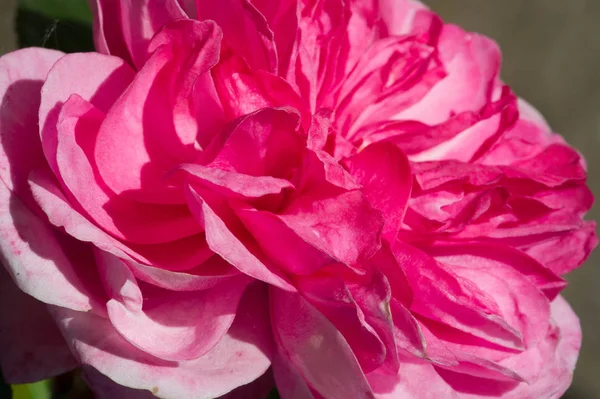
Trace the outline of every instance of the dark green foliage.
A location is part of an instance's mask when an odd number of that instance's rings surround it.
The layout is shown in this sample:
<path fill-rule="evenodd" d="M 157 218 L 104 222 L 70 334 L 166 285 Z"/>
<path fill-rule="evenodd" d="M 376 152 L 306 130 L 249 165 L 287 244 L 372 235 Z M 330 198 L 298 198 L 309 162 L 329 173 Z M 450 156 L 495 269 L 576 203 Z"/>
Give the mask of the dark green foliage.
<path fill-rule="evenodd" d="M 19 43 L 19 47 L 42 47 L 55 49 L 63 51 L 67 53 L 94 51 L 91 25 L 83 23 L 60 19 L 54 19 L 40 13 L 23 8 L 19 8 L 16 21 L 16 27 Z"/>

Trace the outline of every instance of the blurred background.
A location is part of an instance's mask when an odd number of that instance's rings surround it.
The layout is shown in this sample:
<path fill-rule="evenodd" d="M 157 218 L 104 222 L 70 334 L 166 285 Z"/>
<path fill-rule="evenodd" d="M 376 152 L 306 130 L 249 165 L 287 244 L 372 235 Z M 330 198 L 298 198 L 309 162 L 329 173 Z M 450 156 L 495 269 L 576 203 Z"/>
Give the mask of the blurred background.
<path fill-rule="evenodd" d="M 584 153 L 589 165 L 589 184 L 596 197 L 600 199 L 600 24 L 600 0 L 423 0 L 447 21 L 456 23 L 468 30 L 484 33 L 499 42 L 504 54 L 503 78 L 517 94 L 535 105 L 545 116 L 555 131 L 560 133 L 574 146 Z M 59 48 L 65 51 L 77 51 L 91 48 L 90 15 L 84 0 L 0 0 L 0 55 L 19 47 L 36 46 Z M 569 276 L 570 285 L 566 290 L 565 295 L 581 319 L 584 336 L 583 346 L 572 386 L 563 399 L 600 399 L 600 331 L 600 266 L 600 252 L 596 251 L 584 266 Z M 600 221 L 600 206 L 596 205 L 588 217 Z"/>

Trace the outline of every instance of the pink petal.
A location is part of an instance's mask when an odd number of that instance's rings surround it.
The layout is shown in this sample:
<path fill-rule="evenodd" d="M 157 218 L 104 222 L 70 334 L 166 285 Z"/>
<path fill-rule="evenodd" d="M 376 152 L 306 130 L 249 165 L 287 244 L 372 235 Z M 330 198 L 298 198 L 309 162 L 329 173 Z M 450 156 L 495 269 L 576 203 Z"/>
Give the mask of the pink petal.
<path fill-rule="evenodd" d="M 49 176 L 43 173 L 35 172 L 31 174 L 29 183 L 35 200 L 47 217 L 51 224 L 64 229 L 66 233 L 80 241 L 93 243 L 97 247 L 135 264 L 140 262 L 160 269 L 165 262 L 165 268 L 172 270 L 188 270 L 199 264 L 194 261 L 200 262 L 207 259 L 206 252 L 206 243 L 202 235 L 197 236 L 197 239 L 183 240 L 169 243 L 146 246 L 127 246 L 99 228 L 75 210 Z M 205 284 L 197 280 L 204 277 L 196 277 L 190 278 L 165 271 L 158 275 L 175 280 L 164 284 Z M 155 275 L 154 281 L 159 277 Z"/>
<path fill-rule="evenodd" d="M 387 349 L 386 344 L 372 325 L 366 314 L 353 297 L 351 292 L 340 277 L 322 276 L 313 276 L 295 279 L 299 291 L 310 305 L 323 315 L 342 336 L 356 358 L 363 372 L 369 372 L 381 366 L 385 362 Z M 372 309 L 368 308 L 370 318 L 374 319 Z"/>
<path fill-rule="evenodd" d="M 109 318 L 119 333 L 135 346 L 150 354 L 166 360 L 188 360 L 198 358 L 212 349 L 231 326 L 241 296 L 247 283 L 246 279 L 236 279 L 212 289 L 189 293 L 147 288 L 142 292 L 129 268 L 119 259 L 105 252 L 96 251 L 96 258 L 108 292 L 112 298 L 107 304 Z"/>
<path fill-rule="evenodd" d="M 240 207 L 233 209 L 244 225 L 253 235 L 263 252 L 281 268 L 287 272 L 296 275 L 310 275 L 328 264 L 336 262 L 333 258 L 307 243 L 287 226 L 277 215 L 267 211 L 261 211 L 251 208 L 244 208 Z"/>
<path fill-rule="evenodd" d="M 525 251 L 531 256 L 558 275 L 563 275 L 572 271 L 582 265 L 589 256 L 598 243 L 598 239 L 596 233 L 596 222 L 584 222 L 581 228 L 569 231 L 558 233 L 549 238 L 541 240 L 532 245 L 527 245 Z"/>
<path fill-rule="evenodd" d="M 195 164 L 181 164 L 177 169 L 186 172 L 190 181 L 207 189 L 211 190 L 232 199 L 254 199 L 269 195 L 275 195 L 280 194 L 287 189 L 292 189 L 295 187 L 289 181 L 268 176 L 254 176 Z"/>
<path fill-rule="evenodd" d="M 367 381 L 357 362 L 356 358 L 345 340 L 332 324 L 322 315 L 299 295 L 272 288 L 270 292 L 271 300 L 271 316 L 276 342 L 280 346 L 285 358 L 316 392 L 328 399 L 361 398 L 375 398 Z"/>
<path fill-rule="evenodd" d="M 542 369 L 533 375 L 528 383 L 523 382 L 515 386 L 499 382 L 493 383 L 489 380 L 479 379 L 445 371 L 437 370 L 444 379 L 462 398 L 471 399 L 481 399 L 496 396 L 509 399 L 536 399 L 540 398 L 559 399 L 571 384 L 573 372 L 581 344 L 581 332 L 578 319 L 563 298 L 558 297 L 551 305 L 552 318 L 557 323 L 547 331 L 546 338 L 535 347 L 519 355 L 509 357 L 500 363 L 525 370 L 530 370 L 532 364 L 542 365 Z"/>
<path fill-rule="evenodd" d="M 45 156 L 53 171 L 57 172 L 56 160 L 57 134 L 58 117 L 63 104 L 72 94 L 76 94 L 83 99 L 88 101 L 105 114 L 133 79 L 134 72 L 129 65 L 119 58 L 93 53 L 77 53 L 67 55 L 60 59 L 50 70 L 42 88 L 42 96 L 39 111 L 39 129 Z M 83 76 L 87 79 L 73 79 L 73 73 L 76 69 Z"/>
<path fill-rule="evenodd" d="M 433 358 L 431 351 L 428 351 L 427 343 L 418 322 L 409 310 L 397 300 L 392 299 L 390 303 L 390 308 L 395 329 L 395 340 L 398 348 L 420 358 Z"/>
<path fill-rule="evenodd" d="M 522 252 L 507 246 L 494 244 L 480 243 L 468 243 L 462 244 L 442 243 L 439 243 L 427 249 L 428 253 L 443 262 L 448 262 L 457 263 L 464 267 L 471 265 L 475 267 L 486 265 L 500 265 L 510 268 L 526 278 L 532 283 L 546 294 L 551 300 L 555 298 L 562 289 L 566 286 L 566 282 L 561 278 L 533 259 Z"/>
<path fill-rule="evenodd" d="M 265 292 L 259 285 L 247 290 L 240 303 L 236 319 L 227 333 L 211 351 L 198 359 L 178 362 L 161 360 L 136 348 L 119 335 L 108 320 L 86 313 L 76 312 L 54 307 L 52 311 L 73 351 L 83 364 L 93 367 L 120 385 L 132 388 L 151 391 L 158 396 L 180 398 L 216 398 L 242 385 L 248 384 L 264 374 L 270 365 L 269 359 L 272 351 L 271 335 L 266 312 L 267 306 Z"/>
<path fill-rule="evenodd" d="M 383 219 L 381 215 L 368 201 L 364 194 L 357 190 L 342 192 L 317 186 L 292 201 L 280 214 L 280 219 L 303 240 L 318 249 L 351 267 L 370 257 L 380 248 L 380 236 L 383 226 Z"/>
<path fill-rule="evenodd" d="M 428 144 L 429 148 L 424 148 L 420 152 L 410 155 L 410 159 L 415 162 L 438 161 L 449 159 L 467 162 L 477 159 L 484 155 L 503 134 L 509 130 L 518 118 L 516 98 L 507 88 L 500 99 L 495 103 L 489 105 L 490 110 L 486 109 L 474 118 L 468 115 L 473 113 L 469 111 L 460 114 L 447 122 L 432 129 L 426 135 L 431 137 Z M 414 137 L 414 141 L 426 141 L 421 138 Z M 460 120 L 464 118 L 466 123 Z"/>
<path fill-rule="evenodd" d="M 374 208 L 382 212 L 385 219 L 383 233 L 388 237 L 390 241 L 394 241 L 403 219 L 412 188 L 412 176 L 409 162 L 405 155 L 392 144 L 388 143 L 377 143 L 369 146 L 344 162 L 349 169 L 351 173 L 363 187 L 363 191 Z"/>
<path fill-rule="evenodd" d="M 101 307 L 94 296 L 95 292 L 91 286 L 96 277 L 93 271 L 76 268 L 72 261 L 79 261 L 75 258 L 71 259 L 69 250 L 85 252 L 84 244 L 69 240 L 37 216 L 3 184 L 0 184 L 0 242 L 0 250 L 4 265 L 18 287 L 26 293 L 45 303 L 82 311 L 87 311 Z"/>
<path fill-rule="evenodd" d="M 183 272 L 176 272 L 132 262 L 127 262 L 136 278 L 162 288 L 173 291 L 197 291 L 211 288 L 236 276 L 239 275 L 239 271 L 225 261 L 219 255 L 215 255 L 194 269 Z"/>
<path fill-rule="evenodd" d="M 181 239 L 201 232 L 202 228 L 194 219 L 185 206 L 173 206 L 136 203 L 127 198 L 119 197 L 108 190 L 102 190 L 103 184 L 92 164 L 91 154 L 86 154 L 79 142 L 84 139 L 89 140 L 93 146 L 103 115 L 89 103 L 74 94 L 63 106 L 60 112 L 57 131 L 56 159 L 58 171 L 66 186 L 84 210 L 104 229 L 118 238 L 140 244 L 153 244 Z"/>
<path fill-rule="evenodd" d="M 416 398 L 421 399 L 436 399 L 440 398 L 449 399 L 462 399 L 462 397 L 446 384 L 431 365 L 423 361 L 406 359 L 408 360 L 401 362 L 400 372 L 395 376 L 390 376 L 379 373 L 371 373 L 367 377 L 378 399 Z"/>
<path fill-rule="evenodd" d="M 0 333 L 0 367 L 4 380 L 11 384 L 21 384 L 35 382 L 61 374 L 75 368 L 77 364 L 44 303 L 40 302 L 19 290 L 5 270 L 0 267 Z"/>
<path fill-rule="evenodd" d="M 293 109 L 264 108 L 249 115 L 244 116 L 230 133 L 221 137 L 212 144 L 218 152 L 208 166 L 233 171 L 253 176 L 271 176 L 279 178 L 290 178 L 293 171 L 301 162 L 305 145 L 305 141 L 300 132 L 297 131 L 299 123 L 299 114 Z M 217 146 L 221 140 L 223 146 Z"/>
<path fill-rule="evenodd" d="M 244 57 L 252 69 L 270 72 L 277 72 L 277 54 L 274 41 L 273 33 L 269 28 L 265 18 L 249 0 L 228 0 L 218 3 L 196 0 L 197 18 L 201 20 L 214 20 L 223 30 L 225 42 L 237 53 Z"/>
<path fill-rule="evenodd" d="M 384 22 L 386 25 L 390 35 L 404 35 L 412 32 L 416 17 L 418 12 L 428 10 L 424 4 L 416 0 L 400 0 L 399 2 L 395 0 L 378 0 L 379 13 L 382 17 Z"/>
<path fill-rule="evenodd" d="M 255 112 L 263 108 L 280 107 L 292 107 L 303 112 L 303 117 L 309 117 L 307 110 L 303 108 L 303 104 L 300 97 L 285 79 L 262 70 L 256 71 L 251 70 L 243 59 L 237 53 L 227 53 L 222 55 L 218 65 L 213 69 L 212 74 L 215 80 L 215 84 L 220 97 L 228 119 L 235 119 Z"/>
<path fill-rule="evenodd" d="M 94 13 L 94 38 L 96 46 L 99 52 L 115 55 L 127 61 L 140 68 L 148 56 L 148 47 L 151 39 L 164 25 L 173 20 L 188 17 L 176 0 L 168 0 L 158 3 L 148 0 L 136 1 L 128 0 L 116 3 L 109 0 L 88 0 Z"/>
<path fill-rule="evenodd" d="M 29 205 L 31 201 L 28 186 L 26 182 L 30 171 L 44 166 L 43 154 L 39 139 L 37 114 L 40 102 L 40 93 L 43 81 L 54 63 L 62 57 L 63 53 L 51 50 L 30 48 L 16 51 L 0 57 L 0 128 L 2 143 L 0 154 L 0 177 L 6 186 Z"/>
<path fill-rule="evenodd" d="M 125 193 L 141 202 L 184 203 L 182 189 L 167 185 L 166 173 L 180 163 L 193 161 L 198 155 L 197 145 L 201 146 L 220 129 L 222 118 L 219 114 L 220 106 L 208 71 L 217 62 L 221 35 L 220 29 L 212 22 L 182 20 L 171 23 L 152 40 L 151 47 L 154 53 L 136 76 L 134 81 L 109 111 L 99 131 L 95 149 L 95 158 L 99 173 L 106 184 L 117 194 Z"/>
<path fill-rule="evenodd" d="M 253 240 L 230 208 L 226 205 L 215 202 L 210 204 L 189 186 L 187 193 L 191 209 L 198 219 L 203 221 L 205 229 L 207 242 L 210 248 L 243 273 L 255 278 L 286 290 L 295 290 L 281 272 L 271 266 L 264 263 L 257 255 L 257 251 L 248 246 Z"/>
<path fill-rule="evenodd" d="M 407 244 L 396 241 L 393 250 L 415 293 L 415 300 L 411 307 L 412 311 L 488 341 L 512 349 L 522 349 L 523 345 L 522 338 L 518 330 L 509 325 L 503 318 L 497 304 L 492 297 L 479 288 L 473 283 L 458 276 L 448 267 L 444 267 L 429 256 Z"/>
<path fill-rule="evenodd" d="M 456 26 L 450 25 L 445 25 L 442 32 L 438 46 L 442 60 L 447 71 L 447 77 L 435 86 L 420 102 L 396 115 L 393 119 L 415 120 L 429 124 L 436 124 L 444 121 L 452 115 L 465 111 L 476 111 L 483 107 L 489 100 L 499 71 L 501 60 L 500 51 L 494 42 L 482 36 L 466 33 Z M 447 93 L 455 93 L 448 97 Z"/>
<path fill-rule="evenodd" d="M 445 252 L 442 248 L 435 258 L 452 268 L 458 275 L 474 282 L 488 293 L 492 295 L 500 307 L 504 319 L 522 332 L 527 347 L 535 345 L 536 341 L 545 336 L 546 326 L 550 316 L 549 301 L 534 284 L 533 278 L 521 273 L 519 262 L 527 261 L 526 257 L 510 257 L 487 255 L 487 252 L 464 251 L 459 254 L 451 251 Z M 528 318 L 522 318 L 522 314 L 527 314 Z"/>
<path fill-rule="evenodd" d="M 290 362 L 281 355 L 276 355 L 272 361 L 272 367 L 278 393 L 279 393 L 280 397 L 287 399 L 315 399 L 315 396 L 311 390 L 307 385 L 306 381 L 301 377 Z"/>
<path fill-rule="evenodd" d="M 276 46 L 278 62 L 278 71 L 280 76 L 286 76 L 287 67 L 292 57 L 293 46 L 296 40 L 296 36 L 298 23 L 297 8 L 297 0 L 253 0 L 252 3 L 267 20 L 268 26 L 273 33 Z"/>
<path fill-rule="evenodd" d="M 378 271 L 374 271 L 366 276 L 355 284 L 347 283 L 348 288 L 361 311 L 364 313 L 365 322 L 369 324 L 382 342 L 386 351 L 386 356 L 382 367 L 386 372 L 397 373 L 399 365 L 398 354 L 398 345 L 396 339 L 396 326 L 402 325 L 399 323 L 395 325 L 393 319 L 393 312 L 391 308 L 392 292 L 388 281 L 384 274 Z M 413 331 L 409 330 L 409 334 Z"/>

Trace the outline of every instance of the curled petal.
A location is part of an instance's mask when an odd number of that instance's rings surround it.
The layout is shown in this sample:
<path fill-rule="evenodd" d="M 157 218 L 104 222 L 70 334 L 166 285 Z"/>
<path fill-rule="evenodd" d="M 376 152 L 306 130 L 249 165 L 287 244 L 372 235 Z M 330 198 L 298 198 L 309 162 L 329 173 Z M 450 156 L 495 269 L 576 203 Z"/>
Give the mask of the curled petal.
<path fill-rule="evenodd" d="M 286 361 L 290 363 L 312 388 L 322 396 L 333 399 L 341 399 L 351 397 L 359 399 L 375 397 L 351 349 L 341 335 L 329 321 L 299 295 L 272 288 L 270 293 L 271 299 L 271 315 L 276 341 L 285 357 Z"/>
<path fill-rule="evenodd" d="M 83 364 L 91 366 L 118 384 L 126 387 L 148 391 L 160 396 L 193 399 L 216 398 L 225 394 L 260 377 L 269 368 L 272 349 L 265 292 L 258 285 L 247 291 L 238 310 L 236 319 L 230 329 L 210 352 L 194 360 L 174 362 L 159 359 L 140 350 L 132 345 L 116 332 L 108 320 L 88 313 L 78 312 L 56 307 L 52 308 L 52 312 L 72 350 Z"/>

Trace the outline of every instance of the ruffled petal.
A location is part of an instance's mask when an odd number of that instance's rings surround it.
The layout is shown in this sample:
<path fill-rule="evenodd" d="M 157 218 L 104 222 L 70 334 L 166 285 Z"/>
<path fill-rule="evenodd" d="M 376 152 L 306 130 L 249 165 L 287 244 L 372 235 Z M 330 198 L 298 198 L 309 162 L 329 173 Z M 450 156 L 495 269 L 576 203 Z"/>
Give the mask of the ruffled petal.
<path fill-rule="evenodd" d="M 265 18 L 249 0 L 227 0 L 219 2 L 196 0 L 197 17 L 201 20 L 214 20 L 223 30 L 225 42 L 237 53 L 243 56 L 248 63 L 253 69 L 276 73 L 278 65 L 276 49 L 273 34 Z"/>
<path fill-rule="evenodd" d="M 139 69 L 147 59 L 149 52 L 149 43 L 153 36 L 166 24 L 171 21 L 188 17 L 177 0 L 166 0 L 159 3 L 147 0 L 137 1 L 127 0 L 119 2 L 108 0 L 88 0 L 94 14 L 94 40 L 97 50 L 102 53 L 118 56 Z"/>
<path fill-rule="evenodd" d="M 260 377 L 269 368 L 272 345 L 268 321 L 265 291 L 261 286 L 255 286 L 245 292 L 232 327 L 213 349 L 202 357 L 193 360 L 177 362 L 158 359 L 136 348 L 119 335 L 108 320 L 91 314 L 54 307 L 52 312 L 58 323 L 72 350 L 83 364 L 93 367 L 116 383 L 125 387 L 149 391 L 156 395 L 168 397 L 197 399 L 216 398 L 225 394 Z"/>
<path fill-rule="evenodd" d="M 151 44 L 153 54 L 137 75 L 132 83 L 107 114 L 98 133 L 95 149 L 95 161 L 100 175 L 108 187 L 118 194 L 124 193 L 140 202 L 179 203 L 185 203 L 182 188 L 171 186 L 167 181 L 167 173 L 180 163 L 193 162 L 200 150 L 220 128 L 222 121 L 219 104 L 210 75 L 208 71 L 218 60 L 221 32 L 214 22 L 202 22 L 184 20 L 171 23 L 154 38 Z"/>
<path fill-rule="evenodd" d="M 375 398 L 367 381 L 351 349 L 341 335 L 329 321 L 299 295 L 272 288 L 270 292 L 271 302 L 271 317 L 276 341 L 285 357 L 286 361 L 290 363 L 312 388 L 321 395 L 329 399 L 358 398 Z"/>

